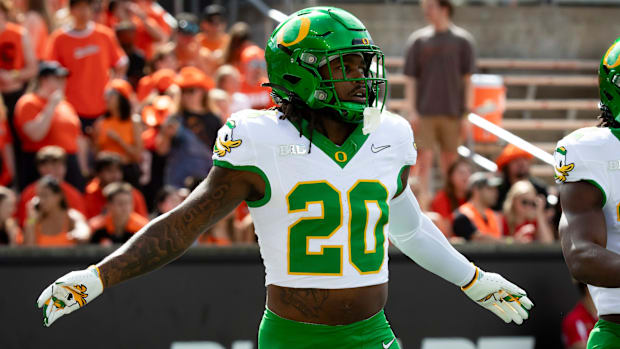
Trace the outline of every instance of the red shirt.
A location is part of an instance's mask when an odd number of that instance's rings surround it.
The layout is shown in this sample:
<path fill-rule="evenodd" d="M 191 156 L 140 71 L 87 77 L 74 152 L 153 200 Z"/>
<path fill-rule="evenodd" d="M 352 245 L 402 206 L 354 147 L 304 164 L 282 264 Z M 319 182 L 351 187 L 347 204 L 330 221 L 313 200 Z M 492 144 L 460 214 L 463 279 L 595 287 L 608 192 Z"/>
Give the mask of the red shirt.
<path fill-rule="evenodd" d="M 98 215 L 102 214 L 106 201 L 98 178 L 95 178 L 90 181 L 86 187 L 84 197 L 86 212 L 85 216 L 89 219 Z M 148 216 L 148 212 L 144 197 L 139 191 L 134 188 L 132 192 L 134 208 L 134 212 L 144 217 Z"/>
<path fill-rule="evenodd" d="M 564 318 L 562 322 L 562 335 L 565 346 L 569 347 L 580 342 L 586 343 L 589 335 L 594 326 L 597 321 L 597 319 L 591 315 L 580 301 L 576 305 Z"/>
<path fill-rule="evenodd" d="M 453 221 L 453 214 L 454 210 L 466 202 L 465 198 L 458 199 L 457 207 L 453 208 L 451 205 L 450 200 L 445 190 L 439 190 L 436 194 L 431 203 L 430 210 L 434 212 L 439 213 L 441 217 L 447 219 L 451 222 Z"/>
<path fill-rule="evenodd" d="M 36 152 L 45 146 L 52 145 L 58 146 L 64 149 L 67 154 L 76 154 L 78 149 L 77 141 L 81 133 L 81 123 L 73 107 L 67 101 L 61 101 L 55 108 L 49 130 L 43 139 L 36 141 L 31 140 L 23 130 L 24 125 L 36 118 L 39 113 L 44 109 L 47 104 L 47 100 L 33 93 L 29 93 L 21 97 L 18 101 L 15 108 L 15 125 L 18 135 L 22 142 L 22 150 L 28 152 Z"/>
<path fill-rule="evenodd" d="M 60 185 L 69 207 L 75 209 L 84 215 L 86 213 L 84 199 L 80 192 L 67 182 L 63 181 Z M 37 182 L 34 182 L 25 188 L 21 193 L 16 215 L 19 223 L 22 227 L 26 216 L 26 205 L 36 194 L 36 188 Z"/>

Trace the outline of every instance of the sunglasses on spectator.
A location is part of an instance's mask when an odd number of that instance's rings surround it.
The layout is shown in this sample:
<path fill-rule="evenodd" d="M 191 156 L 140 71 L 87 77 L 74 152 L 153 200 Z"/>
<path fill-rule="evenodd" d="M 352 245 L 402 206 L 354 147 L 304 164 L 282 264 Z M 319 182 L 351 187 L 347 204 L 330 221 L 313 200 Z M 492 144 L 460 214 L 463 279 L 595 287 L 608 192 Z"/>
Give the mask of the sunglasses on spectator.
<path fill-rule="evenodd" d="M 192 94 L 201 89 L 197 88 L 191 87 L 189 88 L 185 88 L 181 89 L 182 94 L 183 93 Z"/>
<path fill-rule="evenodd" d="M 524 206 L 536 207 L 536 202 L 532 200 L 524 199 L 523 199 L 519 202 Z"/>

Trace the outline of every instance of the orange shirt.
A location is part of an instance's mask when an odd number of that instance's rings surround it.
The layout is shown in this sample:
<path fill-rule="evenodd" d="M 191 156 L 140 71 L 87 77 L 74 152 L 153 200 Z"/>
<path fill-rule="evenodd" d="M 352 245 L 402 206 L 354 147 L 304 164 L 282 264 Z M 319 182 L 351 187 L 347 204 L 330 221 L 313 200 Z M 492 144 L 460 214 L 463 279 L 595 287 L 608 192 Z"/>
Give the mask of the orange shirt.
<path fill-rule="evenodd" d="M 218 38 L 210 37 L 204 33 L 200 33 L 196 35 L 196 39 L 201 45 L 201 46 L 206 48 L 213 52 L 224 47 L 230 39 L 227 33 L 223 35 Z"/>
<path fill-rule="evenodd" d="M 19 25 L 7 21 L 4 31 L 0 32 L 0 69 L 6 70 L 21 69 L 25 66 L 25 60 L 23 42 L 23 37 L 25 34 L 25 29 Z"/>
<path fill-rule="evenodd" d="M 482 234 L 498 238 L 502 236 L 500 221 L 498 215 L 494 211 L 490 209 L 486 209 L 484 212 L 485 220 L 481 214 L 470 202 L 466 202 L 457 209 L 466 216 Z"/>
<path fill-rule="evenodd" d="M 68 102 L 63 100 L 57 105 L 53 115 L 49 130 L 45 137 L 39 141 L 32 141 L 26 134 L 23 129 L 26 123 L 35 119 L 40 112 L 46 107 L 47 100 L 33 93 L 29 93 L 21 97 L 18 101 L 15 108 L 15 118 L 14 122 L 19 137 L 22 142 L 22 150 L 28 152 L 36 152 L 45 146 L 54 145 L 61 147 L 69 154 L 76 154 L 78 150 L 77 140 L 81 134 L 81 123 L 74 109 Z"/>
<path fill-rule="evenodd" d="M 46 55 L 48 59 L 57 61 L 70 71 L 67 81 L 65 94 L 68 101 L 73 105 L 80 116 L 94 118 L 103 114 L 106 109 L 104 94 L 105 87 L 110 77 L 109 70 L 127 62 L 127 57 L 118 43 L 113 31 L 102 25 L 91 22 L 86 30 L 78 32 L 65 27 L 54 31 L 50 37 Z"/>
<path fill-rule="evenodd" d="M 112 242 L 115 243 L 120 243 L 124 242 L 148 223 L 148 219 L 132 211 L 124 228 L 124 233 L 120 236 L 115 235 L 115 226 L 112 218 L 109 214 L 97 216 L 89 220 L 89 225 L 93 234 L 91 238 L 91 242 L 108 243 Z"/>
<path fill-rule="evenodd" d="M 136 143 L 133 132 L 133 123 L 131 119 L 123 120 L 119 118 L 110 116 L 111 117 L 101 118 L 96 127 L 96 132 L 97 136 L 95 140 L 96 145 L 99 151 L 104 151 L 113 152 L 120 155 L 125 160 L 129 158 L 129 156 L 123 147 L 107 135 L 108 130 L 114 130 L 126 144 L 133 145 Z"/>
<path fill-rule="evenodd" d="M 95 178 L 90 181 L 86 187 L 84 197 L 86 208 L 86 217 L 89 219 L 102 213 L 106 204 L 106 200 L 103 194 L 99 178 Z M 144 217 L 148 216 L 148 212 L 144 197 L 140 192 L 134 188 L 132 191 L 134 211 L 135 212 Z"/>
<path fill-rule="evenodd" d="M 75 209 L 84 215 L 86 212 L 85 205 L 83 197 L 81 193 L 67 182 L 63 181 L 60 185 L 69 207 Z M 26 205 L 36 194 L 36 188 L 37 182 L 33 182 L 22 191 L 17 208 L 16 216 L 21 226 L 26 218 Z"/>
<path fill-rule="evenodd" d="M 40 223 L 36 224 L 35 229 L 35 237 L 37 246 L 48 247 L 68 247 L 76 245 L 76 241 L 69 238 L 68 232 L 69 228 L 69 219 L 70 218 L 66 217 L 64 227 L 61 232 L 55 235 L 47 235 L 42 233 Z"/>

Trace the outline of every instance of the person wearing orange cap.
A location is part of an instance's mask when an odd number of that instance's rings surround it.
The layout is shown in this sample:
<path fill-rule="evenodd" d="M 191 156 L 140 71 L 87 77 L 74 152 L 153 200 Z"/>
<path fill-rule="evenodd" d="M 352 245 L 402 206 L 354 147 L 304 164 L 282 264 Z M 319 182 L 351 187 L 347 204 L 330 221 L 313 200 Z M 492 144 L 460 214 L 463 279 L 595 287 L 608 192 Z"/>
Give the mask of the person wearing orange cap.
<path fill-rule="evenodd" d="M 499 171 L 503 177 L 503 182 L 498 188 L 498 197 L 497 202 L 493 205 L 493 209 L 497 211 L 501 211 L 508 192 L 514 183 L 525 179 L 531 182 L 538 194 L 546 198 L 548 193 L 545 185 L 539 180 L 531 176 L 530 169 L 533 155 L 512 144 L 507 144 L 495 161 Z"/>
<path fill-rule="evenodd" d="M 133 90 L 127 81 L 119 79 L 114 79 L 108 85 L 106 89 L 106 97 L 107 111 L 103 118 L 98 120 L 95 125 L 94 132 L 94 137 L 95 147 L 97 152 L 104 151 L 115 153 L 119 155 L 123 162 L 124 179 L 129 182 L 135 187 L 139 188 L 139 183 L 140 171 L 139 164 L 143 148 L 141 136 L 141 121 L 139 116 L 133 114 Z"/>
<path fill-rule="evenodd" d="M 211 157 L 218 130 L 222 125 L 221 119 L 209 110 L 208 103 L 208 91 L 213 85 L 213 81 L 199 69 L 194 67 L 183 67 L 177 76 L 177 84 L 181 90 L 181 97 L 177 109 L 177 114 L 167 118 L 157 136 L 156 144 L 158 154 L 167 156 L 163 183 L 177 187 L 183 187 L 186 177 L 204 178 L 208 173 L 211 167 Z"/>
<path fill-rule="evenodd" d="M 22 153 L 20 165 L 17 169 L 18 173 L 18 187 L 22 190 L 38 178 L 35 168 L 35 154 L 45 146 L 53 145 L 61 147 L 67 153 L 67 181 L 80 190 L 83 190 L 85 183 L 83 176 L 88 174 L 87 157 L 87 142 L 81 131 L 81 123 L 73 106 L 65 100 L 64 92 L 68 71 L 56 62 L 44 61 L 39 64 L 39 70 L 36 90 L 21 97 L 16 105 L 14 125 L 21 144 Z"/>
<path fill-rule="evenodd" d="M 176 85 L 177 76 L 174 70 L 167 68 L 155 70 L 154 73 L 144 77 L 139 80 L 137 90 L 137 97 L 140 102 L 147 104 L 152 101 L 148 98 L 153 96 L 153 94 L 158 95 L 164 94 L 172 85 Z"/>
<path fill-rule="evenodd" d="M 178 115 L 182 118 L 184 126 L 190 130 L 210 149 L 214 147 L 217 132 L 222 125 L 220 118 L 212 112 L 209 108 L 208 94 L 210 89 L 214 87 L 213 80 L 196 67 L 183 67 L 178 75 L 177 83 L 181 90 L 181 98 L 177 109 Z"/>
<path fill-rule="evenodd" d="M 143 192 L 149 205 L 154 205 L 156 193 L 164 186 L 164 172 L 166 165 L 167 156 L 158 152 L 157 142 L 162 125 L 170 115 L 174 114 L 176 107 L 175 103 L 171 97 L 167 95 L 159 95 L 154 97 L 152 103 L 143 107 L 142 112 L 142 118 L 143 122 L 146 126 L 142 134 L 142 140 L 145 149 L 142 167 L 144 171 Z"/>

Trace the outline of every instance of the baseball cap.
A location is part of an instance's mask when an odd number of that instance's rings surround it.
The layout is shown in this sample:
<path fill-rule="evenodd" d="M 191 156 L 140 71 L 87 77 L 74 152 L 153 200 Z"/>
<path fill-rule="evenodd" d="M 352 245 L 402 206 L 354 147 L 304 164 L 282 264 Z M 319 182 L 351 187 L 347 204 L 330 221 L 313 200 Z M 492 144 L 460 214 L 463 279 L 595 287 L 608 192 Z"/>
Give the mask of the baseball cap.
<path fill-rule="evenodd" d="M 206 6 L 203 11 L 203 20 L 209 21 L 215 16 L 223 16 L 225 15 L 225 11 L 224 7 L 218 4 L 211 4 L 213 5 Z"/>
<path fill-rule="evenodd" d="M 507 144 L 504 148 L 500 154 L 495 161 L 497 166 L 498 166 L 498 170 L 502 170 L 507 164 L 515 159 L 520 158 L 532 159 L 533 155 L 518 147 L 512 144 Z"/>
<path fill-rule="evenodd" d="M 189 35 L 196 35 L 199 31 L 199 27 L 197 23 L 198 21 L 196 16 L 190 13 L 180 13 L 176 18 L 178 23 L 177 28 L 178 32 Z"/>
<path fill-rule="evenodd" d="M 470 192 L 473 188 L 490 187 L 496 187 L 502 185 L 502 179 L 494 175 L 490 172 L 476 172 L 471 175 L 468 180 L 468 184 L 467 187 Z"/>
<path fill-rule="evenodd" d="M 191 66 L 186 67 L 182 68 L 177 76 L 177 83 L 180 88 L 189 88 L 196 87 L 208 90 L 214 87 L 214 83 L 212 79 L 199 69 Z"/>
<path fill-rule="evenodd" d="M 69 71 L 57 62 L 55 61 L 40 61 L 38 69 L 38 77 L 51 76 L 51 75 L 59 77 L 65 77 L 69 75 Z"/>
<path fill-rule="evenodd" d="M 119 93 L 123 96 L 128 100 L 131 101 L 132 99 L 131 97 L 133 93 L 133 89 L 131 85 L 125 80 L 121 79 L 112 79 L 108 84 L 106 90 L 110 89 L 114 90 Z"/>

